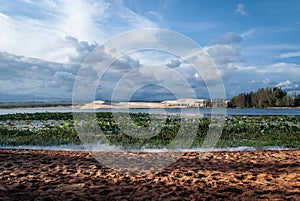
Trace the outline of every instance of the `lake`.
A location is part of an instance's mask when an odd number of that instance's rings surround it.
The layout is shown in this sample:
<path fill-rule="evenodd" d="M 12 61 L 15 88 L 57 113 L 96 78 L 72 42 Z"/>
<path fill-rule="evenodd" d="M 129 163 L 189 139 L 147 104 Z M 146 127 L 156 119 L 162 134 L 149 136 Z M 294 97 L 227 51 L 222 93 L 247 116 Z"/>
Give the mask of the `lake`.
<path fill-rule="evenodd" d="M 169 108 L 167 109 L 155 108 L 153 109 L 128 109 L 130 110 L 122 109 L 100 109 L 94 111 L 98 112 L 121 112 L 140 113 L 163 114 L 177 115 L 184 114 L 197 115 L 201 115 L 205 117 L 210 115 L 212 112 L 217 113 L 223 114 L 226 112 L 226 116 L 243 115 L 277 115 L 300 116 L 300 108 L 269 108 L 265 109 L 251 108 L 227 108 L 226 111 L 221 108 L 210 109 L 212 108 L 193 108 L 177 109 Z M 45 112 L 72 112 L 72 109 L 36 109 L 0 109 L 0 114 L 28 113 Z M 73 110 L 76 112 L 95 112 L 92 110 Z"/>

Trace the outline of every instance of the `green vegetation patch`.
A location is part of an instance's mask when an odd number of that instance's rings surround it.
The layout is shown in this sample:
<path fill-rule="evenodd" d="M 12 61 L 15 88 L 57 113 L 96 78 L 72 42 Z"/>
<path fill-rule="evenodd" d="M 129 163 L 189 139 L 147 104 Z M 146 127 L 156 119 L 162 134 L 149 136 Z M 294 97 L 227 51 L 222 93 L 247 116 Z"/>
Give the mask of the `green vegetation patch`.
<path fill-rule="evenodd" d="M 21 114 L 14 114 L 0 115 L 0 145 L 4 146 L 31 145 L 47 146 L 52 145 L 81 144 L 80 138 L 86 143 L 107 143 L 125 148 L 163 148 L 168 146 L 175 138 L 179 145 L 186 144 L 193 131 L 195 135 L 192 144 L 193 147 L 201 147 L 211 124 L 211 119 L 207 118 L 186 118 L 175 116 L 164 116 L 162 128 L 157 125 L 151 125 L 151 115 L 144 113 L 130 114 L 132 124 L 126 124 L 125 118 L 122 127 L 115 121 L 113 113 L 96 113 L 96 119 L 88 118 L 84 121 L 73 121 L 73 113 L 47 113 Z M 266 146 L 277 146 L 289 148 L 300 148 L 300 116 L 234 116 L 226 118 L 222 132 L 216 147 L 226 147 L 249 146 L 258 148 Z M 157 132 L 154 136 L 143 138 L 135 137 L 123 132 L 125 124 L 127 131 L 133 130 L 137 131 L 140 128 L 149 128 L 150 131 Z M 79 113 L 85 117 L 95 117 L 95 114 L 89 113 Z M 75 127 L 80 129 L 81 136 L 79 137 Z M 181 137 L 176 139 L 180 131 Z M 122 117 L 121 113 L 118 117 Z M 157 115 L 158 118 L 162 115 Z M 122 118 L 117 121 L 122 121 Z"/>

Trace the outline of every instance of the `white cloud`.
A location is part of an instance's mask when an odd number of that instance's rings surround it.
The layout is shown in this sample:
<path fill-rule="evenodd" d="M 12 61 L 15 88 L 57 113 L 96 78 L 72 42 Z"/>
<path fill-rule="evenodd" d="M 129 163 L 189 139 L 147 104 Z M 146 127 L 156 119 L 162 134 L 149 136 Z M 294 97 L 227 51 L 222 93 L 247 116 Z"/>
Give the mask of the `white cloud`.
<path fill-rule="evenodd" d="M 187 79 L 183 77 L 180 73 L 178 73 L 175 69 L 164 66 L 152 66 L 150 67 L 144 67 L 136 68 L 132 70 L 121 78 L 118 83 L 114 89 L 114 96 L 115 100 L 130 100 L 130 98 L 139 88 L 143 86 L 152 85 L 161 86 L 162 88 L 156 90 L 155 92 L 151 91 L 144 91 L 144 95 L 148 94 L 151 97 L 145 97 L 147 100 L 155 98 L 156 94 L 161 94 L 161 92 L 165 92 L 166 89 L 178 97 L 182 98 L 185 97 L 193 97 L 193 89 L 190 85 Z"/>
<path fill-rule="evenodd" d="M 260 84 L 269 85 L 270 83 L 270 79 L 266 78 L 268 79 L 258 80 L 251 80 L 250 83 L 253 84 Z"/>
<path fill-rule="evenodd" d="M 49 8 L 55 17 L 51 20 L 49 24 L 32 28 L 33 24 L 40 25 L 45 23 L 44 19 L 36 19 L 20 18 L 20 21 L 15 20 L 14 17 L 1 17 L 1 20 L 8 22 L 7 26 L 4 30 L 10 32 L 8 39 L 12 39 L 4 49 L 9 52 L 17 52 L 20 56 L 13 54 L 1 54 L 11 58 L 10 67 L 4 65 L 9 64 L 3 60 L 1 68 L 6 68 L 2 75 L 6 77 L 17 77 L 18 83 L 14 79 L 4 82 L 2 86 L 12 85 L 9 94 L 34 94 L 40 97 L 62 97 L 66 98 L 71 97 L 71 92 L 79 66 L 78 64 L 84 60 L 97 46 L 97 42 L 83 41 L 79 39 L 92 38 L 94 36 L 89 34 L 95 31 L 88 32 L 72 30 L 67 31 L 70 27 L 66 25 L 68 16 L 70 17 L 80 5 L 84 7 L 84 2 L 80 1 L 73 5 L 68 12 L 63 11 L 58 15 L 54 8 L 59 7 L 58 1 L 53 1 Z M 202 84 L 200 75 L 196 74 L 195 70 L 186 64 L 182 65 L 182 61 L 172 55 L 160 54 L 151 54 L 138 54 L 135 56 L 125 57 L 113 64 L 100 84 L 100 89 L 107 88 L 102 93 L 107 96 L 120 78 L 131 70 L 149 64 L 160 64 L 162 68 L 155 68 L 153 74 L 142 69 L 137 73 L 130 77 L 128 85 L 134 85 L 140 79 L 153 79 L 153 83 L 161 83 L 167 85 L 166 81 L 183 94 L 189 92 L 183 89 L 179 77 L 174 75 L 169 77 L 170 70 L 166 70 L 169 66 L 176 67 L 176 72 L 180 74 L 184 80 L 186 80 L 196 89 Z M 239 44 L 242 38 L 232 33 L 228 33 L 223 37 L 217 40 L 211 45 L 205 48 L 216 63 L 223 75 L 236 69 L 235 65 L 235 61 L 239 56 Z M 151 22 L 146 20 L 130 11 L 124 14 L 117 13 L 118 17 L 127 16 L 129 26 L 152 26 Z M 101 64 L 105 65 L 108 60 L 119 57 L 122 54 L 116 50 L 107 49 L 103 49 L 101 53 Z M 135 38 L 139 43 L 156 44 L 159 42 L 160 36 L 155 33 L 150 35 L 139 35 Z M 87 15 L 82 18 L 88 18 L 92 20 L 85 19 L 89 25 L 96 23 L 93 15 Z M 92 77 L 97 76 L 97 66 L 86 74 Z M 14 44 L 24 40 L 27 44 L 22 48 L 17 48 Z M 10 28 L 15 26 L 18 28 L 26 28 L 28 33 L 18 32 L 12 28 Z M 207 67 L 202 70 L 211 74 Z M 4 87 L 0 89 L 0 93 L 5 93 Z M 105 10 L 99 12 L 106 17 Z M 56 19 L 57 16 L 63 16 L 63 19 Z M 205 77 L 212 80 L 217 78 L 213 77 Z M 108 18 L 113 15 L 113 12 L 108 14 Z M 0 39 L 0 43 L 5 43 L 5 40 Z M 98 83 L 89 83 L 89 85 L 95 85 Z M 31 59 L 30 57 L 41 58 L 39 59 Z M 100 23 L 99 27 L 106 25 Z M 32 34 L 38 34 L 32 38 Z M 108 6 L 107 10 L 113 9 Z M 57 27 L 55 31 L 51 29 Z M 65 12 L 66 16 L 61 15 Z M 95 59 L 99 61 L 100 57 Z M 65 63 L 63 65 L 57 62 Z M 15 68 L 10 71 L 9 68 Z M 31 46 L 36 43 L 35 47 Z M 79 22 L 79 26 L 83 26 Z M 35 33 L 31 33 L 33 29 Z M 148 76 L 144 73 L 148 72 Z"/>
<path fill-rule="evenodd" d="M 8 95 L 12 96 L 16 95 L 18 100 L 22 100 L 26 96 L 34 97 L 45 100 L 62 99 L 71 100 L 73 89 L 75 79 L 77 79 L 77 73 L 80 66 L 76 62 L 72 65 L 68 65 L 36 59 L 0 52 L 0 101 Z M 100 84 L 106 88 L 104 95 L 109 96 L 112 92 L 114 86 L 121 77 L 132 69 L 140 66 L 139 61 L 133 59 L 128 56 L 112 64 L 101 81 Z M 83 91 L 98 85 L 98 80 L 95 82 L 90 81 L 97 76 L 99 71 L 97 69 L 101 68 L 106 65 L 106 61 L 114 60 L 115 53 L 111 54 L 103 49 L 99 49 L 97 59 L 98 63 L 95 64 L 94 68 L 88 68 L 83 79 L 88 81 Z M 73 39 L 74 44 L 79 45 L 77 49 L 84 47 L 82 50 L 77 50 L 80 52 L 90 48 L 90 46 L 85 46 L 79 43 L 77 40 Z M 132 77 L 132 82 L 138 77 Z"/>
<path fill-rule="evenodd" d="M 209 46 L 205 48 L 209 54 L 217 63 L 222 64 L 232 61 L 238 56 L 239 56 L 240 52 L 239 52 L 238 48 L 235 47 L 230 45 L 212 45 L 214 46 Z"/>
<path fill-rule="evenodd" d="M 57 72 L 53 75 L 59 79 L 66 80 L 71 80 L 71 81 L 75 80 L 76 76 L 71 73 L 66 71 L 59 71 Z"/>
<path fill-rule="evenodd" d="M 295 81 L 288 80 L 280 82 L 275 86 L 278 87 L 282 88 L 282 89 L 287 91 L 291 94 L 296 94 L 294 93 L 299 94 L 300 92 L 300 84 L 299 80 Z"/>
<path fill-rule="evenodd" d="M 0 6 L 0 28 L 1 32 L 0 45 L 0 51 L 3 51 L 27 57 L 37 58 L 49 61 L 67 63 L 70 56 L 77 56 L 77 51 L 73 47 L 66 44 L 65 36 L 71 36 L 75 38 L 79 41 L 86 41 L 92 44 L 96 43 L 100 44 L 109 38 L 116 34 L 133 29 L 140 28 L 156 27 L 155 23 L 133 12 L 121 4 L 111 2 L 109 3 L 103 0 L 69 0 L 65 1 L 54 0 L 50 1 L 23 1 L 21 5 L 15 5 L 27 8 L 25 13 L 16 13 L 10 14 L 15 10 L 14 5 L 21 2 L 8 4 L 6 10 L 1 12 Z M 11 12 L 5 12 L 8 10 Z"/>
<path fill-rule="evenodd" d="M 134 29 L 157 27 L 156 23 L 132 11 L 120 2 L 113 1 L 109 2 L 102 0 L 69 0 L 65 1 L 55 0 L 35 1 L 37 0 L 22 0 L 22 1 L 7 3 L 1 3 L 0 8 L 0 28 L 1 32 L 0 43 L 0 100 L 6 97 L 11 97 L 22 100 L 25 97 L 44 99 L 71 99 L 72 93 L 73 85 L 81 63 L 97 46 L 116 34 Z M 125 61 L 120 61 L 114 64 L 110 74 L 112 79 L 108 79 L 109 83 L 114 83 L 127 69 L 140 65 L 138 61 L 126 56 Z M 103 64 L 108 58 L 117 57 L 119 53 L 108 50 L 103 50 Z M 98 74 L 93 75 L 94 71 L 90 71 L 89 75 L 95 76 Z M 144 36 L 141 40 L 145 40 L 149 36 Z M 22 12 L 17 11 L 22 6 Z M 88 83 L 92 85 L 97 83 Z"/>
<path fill-rule="evenodd" d="M 295 57 L 300 57 L 300 51 L 296 51 L 298 52 L 293 52 L 282 54 L 278 57 L 280 58 L 284 58 L 283 59 Z"/>
<path fill-rule="evenodd" d="M 94 1 L 78 0 L 74 1 L 72 0 L 62 1 L 57 2 L 57 7 L 59 7 L 59 14 L 60 18 L 57 23 L 56 26 L 66 34 L 70 34 L 80 40 L 91 41 L 97 41 L 102 40 L 106 37 L 102 30 L 99 30 L 98 26 L 97 21 L 104 21 L 109 16 L 104 12 L 109 8 L 109 4 L 103 1 Z"/>
<path fill-rule="evenodd" d="M 270 44 L 266 45 L 262 44 L 263 45 L 255 45 L 247 47 L 250 51 L 263 51 L 278 50 L 276 51 L 281 50 L 279 51 L 286 50 L 291 51 L 296 49 L 300 49 L 300 45 L 296 44 Z"/>
<path fill-rule="evenodd" d="M 0 12 L 0 18 L 2 18 L 2 20 L 9 20 L 9 17 L 3 13 Z"/>
<path fill-rule="evenodd" d="M 281 82 L 276 85 L 276 87 L 290 87 L 292 84 L 290 80 L 286 80 L 286 81 Z"/>
<path fill-rule="evenodd" d="M 68 68 L 61 64 L 36 59 L 28 58 L 11 54 L 0 52 L 0 69 L 1 73 L 0 78 L 0 92 L 3 96 L 0 97 L 0 100 L 4 98 L 8 95 L 17 96 L 18 100 L 22 100 L 25 96 L 34 97 L 39 97 L 39 99 L 46 99 L 50 100 L 57 99 L 67 99 L 71 96 L 71 92 L 73 87 L 73 81 L 75 76 Z"/>
<path fill-rule="evenodd" d="M 275 63 L 264 67 L 262 68 L 257 68 L 257 72 L 260 73 L 268 74 L 269 73 L 277 73 L 275 74 L 282 73 L 289 74 L 295 76 L 300 76 L 300 65 L 298 64 L 292 63 L 278 62 L 280 63 Z"/>
<path fill-rule="evenodd" d="M 248 12 L 246 10 L 246 6 L 243 4 L 238 4 L 236 9 L 235 12 L 235 13 L 245 16 L 249 15 L 248 14 Z"/>
<path fill-rule="evenodd" d="M 232 32 L 229 32 L 227 33 L 223 36 L 214 41 L 214 44 L 237 44 L 241 43 L 242 39 L 242 37 L 237 35 L 236 34 Z"/>
<path fill-rule="evenodd" d="M 237 35 L 233 33 L 228 33 L 213 42 L 213 44 L 208 46 L 204 47 L 205 51 L 207 51 L 208 55 L 212 58 L 221 74 L 222 74 L 223 78 L 228 75 L 233 71 L 238 70 L 238 66 L 240 61 L 241 53 L 240 44 L 242 41 L 242 37 Z"/>
<path fill-rule="evenodd" d="M 0 26 L 2 38 L 1 36 L 0 41 L 0 51 L 5 51 L 11 53 L 28 57 L 32 57 L 50 61 L 61 62 L 66 62 L 69 54 L 72 54 L 77 51 L 69 46 L 65 46 L 65 40 L 63 34 L 58 32 L 54 27 L 53 29 L 49 26 L 39 20 L 35 20 L 24 17 L 20 18 L 20 17 L 13 18 L 9 17 L 6 19 L 0 18 Z"/>
<path fill-rule="evenodd" d="M 261 27 L 256 27 L 258 28 L 253 28 L 244 32 L 241 34 L 239 35 L 243 38 L 245 38 L 257 35 L 258 34 L 262 31 L 263 31 L 263 28 Z"/>

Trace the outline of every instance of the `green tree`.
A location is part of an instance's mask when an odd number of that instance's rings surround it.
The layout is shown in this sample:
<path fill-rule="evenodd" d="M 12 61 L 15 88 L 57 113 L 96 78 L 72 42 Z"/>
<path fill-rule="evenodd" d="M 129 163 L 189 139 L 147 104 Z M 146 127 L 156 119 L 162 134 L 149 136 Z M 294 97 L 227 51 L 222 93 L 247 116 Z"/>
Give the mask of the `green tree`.
<path fill-rule="evenodd" d="M 293 106 L 296 107 L 300 106 L 300 94 L 296 96 L 296 94 L 292 97 L 288 95 L 288 93 L 280 88 L 276 87 L 272 88 L 270 87 L 266 87 L 268 88 L 261 88 L 259 89 L 255 92 L 246 93 L 242 93 L 237 96 L 233 97 L 231 101 L 228 105 L 232 107 L 249 108 L 253 107 L 257 108 L 274 107 L 289 107 Z"/>

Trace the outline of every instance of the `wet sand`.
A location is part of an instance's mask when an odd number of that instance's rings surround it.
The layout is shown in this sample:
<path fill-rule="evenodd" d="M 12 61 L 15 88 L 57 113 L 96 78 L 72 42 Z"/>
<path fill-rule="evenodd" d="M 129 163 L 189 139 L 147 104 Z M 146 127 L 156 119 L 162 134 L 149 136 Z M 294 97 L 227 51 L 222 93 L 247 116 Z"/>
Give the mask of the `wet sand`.
<path fill-rule="evenodd" d="M 199 153 L 186 153 L 175 163 L 160 171 L 141 174 L 131 174 L 117 171 L 104 166 L 94 159 L 90 153 L 82 152 L 20 150 L 0 149 L 0 200 L 42 200 L 46 201 L 55 200 L 104 200 L 108 201 L 113 200 L 300 200 L 300 150 L 276 151 L 222 152 L 209 153 L 203 158 L 199 158 Z M 156 157 L 162 157 L 159 153 Z"/>

